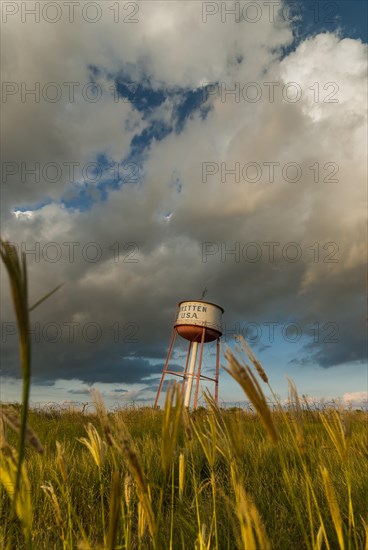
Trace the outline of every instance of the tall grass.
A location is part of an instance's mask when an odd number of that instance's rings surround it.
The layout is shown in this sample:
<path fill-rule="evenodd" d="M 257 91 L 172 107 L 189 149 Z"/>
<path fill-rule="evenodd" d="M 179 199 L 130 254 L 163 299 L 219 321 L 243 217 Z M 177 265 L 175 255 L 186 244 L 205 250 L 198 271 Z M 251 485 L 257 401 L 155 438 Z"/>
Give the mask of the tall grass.
<path fill-rule="evenodd" d="M 15 246 L 8 242 L 0 240 L 0 255 L 8 273 L 10 282 L 12 296 L 19 334 L 20 361 L 23 381 L 21 418 L 15 428 L 19 433 L 18 453 L 13 449 L 4 457 L 4 461 L 0 465 L 0 479 L 4 481 L 8 494 L 13 502 L 8 520 L 10 533 L 7 548 L 11 549 L 13 524 L 16 514 L 21 521 L 28 548 L 32 548 L 32 540 L 30 528 L 31 522 L 31 510 L 29 504 L 29 499 L 23 496 L 20 485 L 22 479 L 26 487 L 28 486 L 26 473 L 23 467 L 23 463 L 27 429 L 27 422 L 31 375 L 31 350 L 29 313 L 60 288 L 61 284 L 35 303 L 31 308 L 28 303 L 28 286 L 26 257 L 24 253 L 19 257 Z M 9 422 L 9 415 L 3 418 L 14 428 L 14 423 Z M 36 445 L 38 451 L 42 450 L 40 446 Z"/>
<path fill-rule="evenodd" d="M 368 550 L 367 525 L 367 413 L 342 410 L 310 411 L 303 406 L 293 383 L 289 380 L 289 391 L 293 407 L 286 412 L 279 402 L 275 410 L 270 411 L 263 387 L 272 392 L 266 372 L 246 343 L 241 340 L 238 350 L 226 352 L 226 370 L 238 382 L 253 405 L 256 413 L 219 409 L 209 393 L 205 393 L 206 407 L 189 413 L 183 405 L 181 393 L 175 385 L 169 388 L 163 410 L 149 409 L 108 413 L 98 392 L 93 393 L 96 414 L 64 413 L 56 417 L 45 412 L 28 410 L 28 399 L 24 399 L 20 417 L 15 407 L 2 405 L 2 421 L 8 428 L 2 432 L 0 458 L 0 547 L 15 549 L 125 549 L 268 550 L 321 549 Z M 27 340 L 25 319 L 30 308 L 19 304 L 21 347 Z M 14 264 L 10 275 L 26 286 L 26 269 L 24 264 Z M 21 354 L 24 381 L 30 376 L 30 355 L 28 347 Z M 15 286 L 18 301 L 28 297 L 24 286 Z M 3 260 L 8 261 L 10 250 L 5 244 Z M 29 390 L 29 379 L 25 384 L 24 398 Z"/>
<path fill-rule="evenodd" d="M 22 477 L 22 505 L 31 512 L 30 532 L 34 549 L 71 548 L 174 548 L 262 549 L 327 548 L 365 549 L 366 542 L 367 504 L 367 414 L 354 411 L 339 411 L 337 425 L 334 412 L 327 410 L 312 417 L 309 411 L 301 410 L 299 419 L 304 429 L 305 453 L 301 452 L 296 439 L 294 413 L 277 411 L 271 415 L 279 437 L 274 444 L 258 416 L 241 411 L 221 411 L 209 397 L 206 410 L 188 413 L 182 410 L 174 444 L 168 443 L 172 450 L 171 462 L 162 461 L 163 434 L 173 433 L 165 424 L 165 411 L 136 410 L 134 415 L 128 410 L 108 414 L 109 436 L 98 415 L 62 414 L 57 418 L 40 411 L 29 411 L 29 422 L 43 444 L 43 454 L 27 445 Z M 321 417 L 336 429 L 342 417 L 350 423 L 351 434 L 347 462 L 343 461 L 322 421 Z M 0 488 L 0 532 L 4 545 L 9 535 L 6 520 L 9 515 L 11 502 L 4 490 Z M 27 544 L 21 522 L 24 517 L 20 514 L 12 533 L 12 548 L 26 548 Z M 8 431 L 6 442 L 8 451 L 3 448 L 2 462 L 17 442 L 17 433 Z M 89 440 L 88 429 L 96 448 L 86 446 L 82 439 Z M 347 473 L 350 480 L 350 490 L 346 480 Z"/>

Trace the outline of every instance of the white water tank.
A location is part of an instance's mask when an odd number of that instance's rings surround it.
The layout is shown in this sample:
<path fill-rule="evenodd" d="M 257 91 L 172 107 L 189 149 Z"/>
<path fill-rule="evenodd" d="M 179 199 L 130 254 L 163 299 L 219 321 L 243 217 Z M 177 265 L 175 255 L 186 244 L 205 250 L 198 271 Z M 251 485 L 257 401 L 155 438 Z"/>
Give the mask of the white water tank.
<path fill-rule="evenodd" d="M 184 338 L 192 342 L 200 342 L 202 339 L 203 329 L 206 328 L 204 341 L 207 342 L 217 339 L 222 335 L 221 319 L 224 312 L 223 308 L 215 304 L 201 300 L 194 300 L 192 301 L 185 301 L 179 302 L 177 317 L 174 326 L 178 334 Z"/>

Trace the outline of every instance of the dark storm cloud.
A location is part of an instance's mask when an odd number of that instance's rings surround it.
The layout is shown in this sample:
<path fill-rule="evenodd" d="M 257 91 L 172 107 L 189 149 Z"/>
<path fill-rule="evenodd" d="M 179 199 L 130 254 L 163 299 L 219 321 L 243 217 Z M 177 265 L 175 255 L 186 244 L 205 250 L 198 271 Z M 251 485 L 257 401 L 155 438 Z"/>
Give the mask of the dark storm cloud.
<path fill-rule="evenodd" d="M 82 395 L 89 396 L 91 395 L 89 390 L 87 389 L 75 389 L 77 390 L 72 389 L 71 390 L 67 390 L 68 395 L 69 394 L 76 395 Z"/>
<path fill-rule="evenodd" d="M 5 160 L 20 170 L 3 184 L 4 235 L 27 249 L 31 304 L 62 282 L 65 286 L 31 314 L 34 380 L 46 384 L 59 378 L 122 384 L 146 383 L 146 378 L 161 373 L 171 336 L 175 305 L 179 300 L 199 298 L 205 285 L 209 290 L 207 298 L 225 307 L 224 323 L 229 339 L 237 325 L 297 322 L 302 328 L 319 323 L 321 336 L 294 359 L 307 365 L 316 360 L 321 367 L 331 367 L 345 361 L 362 359 L 364 342 L 362 306 L 365 248 L 364 169 L 366 127 L 364 118 L 366 49 L 360 42 L 325 33 L 307 40 L 280 61 L 280 50 L 292 42 L 291 23 L 263 20 L 245 30 L 239 24 L 222 24 L 220 16 L 203 25 L 199 3 L 143 3 L 140 27 L 126 27 L 122 35 L 119 25 L 78 25 L 25 25 L 20 22 L 4 27 L 8 51 L 15 51 L 16 63 L 9 59 L 4 66 L 5 80 L 21 82 L 89 82 L 91 65 L 103 67 L 106 74 L 117 75 L 125 65 L 130 67 L 129 78 L 139 83 L 143 74 L 150 74 L 150 90 L 188 90 L 179 103 L 169 96 L 156 98 L 152 109 L 137 110 L 129 101 L 115 102 L 111 92 L 92 105 L 82 98 L 72 104 L 64 97 L 57 103 L 21 101 L 21 95 L 10 97 L 4 106 L 3 132 L 6 137 Z M 74 197 L 66 169 L 55 186 L 46 181 L 35 182 L 31 173 L 22 180 L 21 165 L 94 161 L 99 158 L 120 163 L 137 145 L 145 150 L 139 182 L 98 189 L 83 211 L 83 194 Z M 211 109 L 205 118 L 198 108 L 198 88 L 205 81 L 227 83 L 228 87 L 253 81 L 263 83 L 267 79 L 283 84 L 296 81 L 304 91 L 300 101 L 232 101 L 232 97 L 211 97 Z M 3 339 L 3 376 L 20 377 L 17 335 L 9 331 Z M 223 163 L 227 169 L 250 161 L 263 167 L 260 182 L 235 181 L 220 177 Z M 322 95 L 326 81 L 338 84 L 337 102 L 315 101 L 309 87 L 316 82 Z M 3 322 L 14 323 L 6 276 L 1 284 Z M 302 168 L 301 180 L 291 183 L 283 180 L 283 166 L 294 162 Z M 326 322 L 340 326 L 341 339 L 335 343 L 324 342 Z M 296 243 L 303 252 L 296 263 L 281 255 L 286 243 Z M 265 163 L 280 163 L 274 182 L 265 181 Z M 248 259 L 243 249 L 252 242 L 262 250 L 259 260 Z M 338 246 L 337 262 L 329 264 L 325 244 L 333 242 Z M 204 163 L 212 162 L 219 171 L 205 182 L 202 176 Z M 338 183 L 325 182 L 326 167 L 338 168 Z M 13 216 L 15 206 L 39 205 L 34 212 Z M 266 243 L 278 241 L 277 258 L 271 262 Z M 93 76 L 105 92 L 110 84 L 97 73 Z M 175 113 L 178 132 L 166 133 Z M 262 340 L 260 350 L 274 343 Z M 192 28 L 192 40 L 187 41 L 187 29 Z M 320 179 L 313 181 L 318 166 Z M 55 46 L 45 49 L 47 40 Z"/>
<path fill-rule="evenodd" d="M 326 323 L 323 335 L 321 330 L 321 341 L 317 343 L 311 342 L 304 346 L 303 351 L 305 355 L 300 358 L 297 357 L 289 362 L 302 365 L 312 364 L 316 364 L 324 368 L 329 368 L 347 363 L 356 362 L 366 364 L 367 358 L 366 332 L 364 329 L 364 324 L 350 324 L 351 319 L 346 319 L 342 318 L 339 325 L 332 326 L 331 323 Z"/>

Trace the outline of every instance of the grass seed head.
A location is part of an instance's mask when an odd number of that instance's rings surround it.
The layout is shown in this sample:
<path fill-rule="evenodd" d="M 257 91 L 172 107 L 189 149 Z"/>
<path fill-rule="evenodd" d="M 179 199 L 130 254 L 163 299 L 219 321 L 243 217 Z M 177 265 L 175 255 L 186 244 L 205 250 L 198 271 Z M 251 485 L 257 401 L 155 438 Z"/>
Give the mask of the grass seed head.
<path fill-rule="evenodd" d="M 106 452 L 106 444 L 101 438 L 96 428 L 92 423 L 88 423 L 86 430 L 89 438 L 79 438 L 78 440 L 86 446 L 89 450 L 98 468 L 102 467 L 105 458 Z"/>
<path fill-rule="evenodd" d="M 130 474 L 126 474 L 124 481 L 124 495 L 127 508 L 129 508 L 131 502 L 132 496 L 132 479 Z"/>
<path fill-rule="evenodd" d="M 257 380 L 249 366 L 245 363 L 241 364 L 238 359 L 230 349 L 225 350 L 225 356 L 228 362 L 228 368 L 224 368 L 240 385 L 256 409 L 262 422 L 274 443 L 276 443 L 278 436 L 276 426 L 265 396 Z"/>
<path fill-rule="evenodd" d="M 245 352 L 249 359 L 252 363 L 256 369 L 260 377 L 265 383 L 269 382 L 267 375 L 263 368 L 261 364 L 256 358 L 253 352 L 243 336 L 239 334 L 236 338 L 239 342 L 241 346 L 241 347 Z"/>
<path fill-rule="evenodd" d="M 63 526 L 63 519 L 58 499 L 56 495 L 52 484 L 50 483 L 46 483 L 48 484 L 41 485 L 41 489 L 47 494 L 51 501 L 54 511 L 54 517 L 57 525 L 61 527 Z"/>
<path fill-rule="evenodd" d="M 8 408 L 3 408 L 0 414 L 3 424 L 7 425 L 17 434 L 19 434 L 21 429 L 21 420 L 18 412 L 13 406 Z M 26 442 L 35 449 L 38 453 L 43 454 L 44 450 L 35 432 L 27 425 L 26 427 L 25 438 Z"/>
<path fill-rule="evenodd" d="M 64 482 L 66 482 L 68 478 L 68 472 L 67 465 L 65 457 L 65 453 L 64 449 L 62 445 L 59 441 L 56 441 L 57 454 L 56 461 Z"/>

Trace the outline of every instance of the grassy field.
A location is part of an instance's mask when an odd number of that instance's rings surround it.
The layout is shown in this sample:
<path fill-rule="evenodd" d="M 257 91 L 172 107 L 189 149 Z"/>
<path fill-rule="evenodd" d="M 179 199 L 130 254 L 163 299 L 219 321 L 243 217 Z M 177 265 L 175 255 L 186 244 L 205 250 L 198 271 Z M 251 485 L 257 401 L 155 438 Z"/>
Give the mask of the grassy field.
<path fill-rule="evenodd" d="M 270 387 L 266 373 L 244 340 L 240 349 L 226 351 L 227 371 L 241 386 L 252 405 L 255 414 L 239 410 L 225 411 L 218 408 L 210 396 L 206 395 L 206 408 L 191 413 L 183 407 L 183 399 L 178 387 L 168 388 L 164 410 L 137 409 L 108 413 L 99 394 L 94 392 L 96 414 L 90 416 L 80 413 L 55 415 L 29 410 L 29 394 L 31 379 L 31 353 L 29 313 L 55 292 L 59 286 L 29 308 L 26 261 L 9 242 L 0 241 L 0 254 L 9 275 L 19 334 L 21 371 L 23 380 L 21 407 L 0 406 L 0 547 L 6 550 L 29 549 L 42 550 L 82 549 L 227 550 L 316 550 L 320 549 L 368 550 L 367 524 L 368 481 L 367 412 L 327 409 L 321 412 L 308 409 L 307 402 L 302 407 L 294 384 L 289 380 L 290 409 L 285 411 Z M 277 406 L 271 412 L 261 385 L 270 393 Z"/>
<path fill-rule="evenodd" d="M 86 548 L 163 549 L 277 549 L 281 550 L 326 548 L 367 549 L 367 544 L 367 436 L 367 412 L 326 410 L 319 412 L 298 408 L 298 403 L 287 413 L 281 409 L 263 416 L 236 409 L 228 411 L 221 410 L 209 399 L 207 408 L 188 414 L 183 408 L 179 393 L 174 390 L 168 394 L 165 410 L 136 409 L 107 413 L 97 395 L 98 414 L 30 412 L 29 425 L 34 433 L 29 432 L 26 452 L 11 548 L 60 549 Z M 0 503 L 1 545 L 6 548 L 15 468 L 17 420 L 16 411 L 3 406 L 6 438 L 2 445 Z"/>

